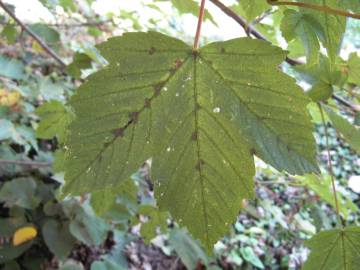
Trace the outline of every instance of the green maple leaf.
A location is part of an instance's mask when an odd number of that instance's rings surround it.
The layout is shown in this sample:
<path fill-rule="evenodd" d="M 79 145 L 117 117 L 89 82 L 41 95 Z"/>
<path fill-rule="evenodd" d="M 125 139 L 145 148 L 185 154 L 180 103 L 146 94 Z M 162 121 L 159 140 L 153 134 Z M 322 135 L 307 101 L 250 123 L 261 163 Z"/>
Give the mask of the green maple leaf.
<path fill-rule="evenodd" d="M 359 243 L 360 239 L 360 227 L 347 227 L 343 229 L 337 229 L 321 232 L 306 242 L 306 244 L 312 251 L 309 258 L 304 265 L 303 270 L 311 270 L 315 269 L 320 270 L 355 270 L 359 269 L 360 259 L 360 247 Z"/>
<path fill-rule="evenodd" d="M 277 169 L 299 174 L 318 170 L 316 163 L 312 128 L 306 108 L 309 101 L 294 81 L 279 70 L 278 65 L 286 58 L 286 53 L 279 48 L 272 46 L 267 42 L 245 38 L 213 43 L 196 51 L 181 41 L 154 32 L 146 33 L 130 33 L 113 38 L 97 47 L 110 64 L 106 68 L 90 76 L 70 101 L 77 116 L 70 126 L 70 135 L 67 142 L 66 174 L 67 184 L 64 191 L 75 194 L 103 189 L 126 179 L 141 166 L 146 159 L 153 157 L 152 173 L 155 184 L 155 193 L 160 209 L 168 210 L 179 223 L 184 225 L 209 248 L 227 231 L 227 226 L 235 219 L 243 199 L 253 197 L 254 153 Z"/>
<path fill-rule="evenodd" d="M 319 58 L 319 54 L 320 46 L 319 40 L 325 42 L 325 34 L 323 29 L 321 25 L 314 16 L 310 14 L 306 14 L 290 9 L 284 11 L 284 17 L 281 23 L 281 28 L 282 34 L 287 41 L 289 42 L 296 38 L 299 38 L 303 44 L 308 61 L 309 64 L 313 64 L 318 62 Z"/>
<path fill-rule="evenodd" d="M 324 47 L 327 49 L 327 53 L 330 59 L 334 62 L 336 56 L 339 53 L 343 35 L 344 35 L 346 27 L 346 18 L 341 16 L 330 14 L 325 12 L 321 12 L 313 10 L 306 8 L 302 8 L 301 11 L 305 14 L 310 14 L 316 18 L 321 25 L 324 31 L 326 37 L 323 43 Z M 337 9 L 339 8 L 339 2 L 343 2 L 336 0 L 304 0 L 304 2 L 325 6 Z"/>

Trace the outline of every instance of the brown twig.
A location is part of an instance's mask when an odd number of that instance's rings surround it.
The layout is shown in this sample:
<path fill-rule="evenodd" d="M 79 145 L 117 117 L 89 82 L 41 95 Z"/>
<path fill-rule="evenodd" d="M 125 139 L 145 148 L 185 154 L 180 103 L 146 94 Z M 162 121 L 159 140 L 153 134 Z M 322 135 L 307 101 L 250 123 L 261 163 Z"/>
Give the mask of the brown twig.
<path fill-rule="evenodd" d="M 43 40 L 39 37 L 26 25 L 19 19 L 16 16 L 8 6 L 0 0 L 0 7 L 22 28 L 22 30 L 28 33 L 43 49 L 63 67 L 66 67 L 66 63 L 49 47 L 47 45 Z"/>
<path fill-rule="evenodd" d="M 98 22 L 93 22 L 75 23 L 67 23 L 69 24 L 63 23 L 42 23 L 42 24 L 50 27 L 67 28 L 82 27 L 101 26 L 105 24 L 111 23 L 114 22 L 110 19 L 108 20 L 106 20 Z M 0 25 L 10 26 L 15 25 L 12 23 L 4 22 L 0 22 Z M 31 26 L 31 24 L 25 23 L 23 24 L 26 26 Z"/>
<path fill-rule="evenodd" d="M 287 5 L 301 7 L 311 9 L 330 14 L 358 19 L 360 19 L 360 14 L 352 13 L 350 13 L 346 11 L 332 8 L 328 6 L 324 5 L 320 5 L 309 3 L 297 2 L 285 1 L 271 0 L 267 0 L 267 2 L 271 5 Z"/>
<path fill-rule="evenodd" d="M 15 165 L 31 167 L 39 168 L 46 167 L 50 167 L 53 165 L 49 162 L 41 162 L 29 161 L 11 160 L 6 160 L 0 159 L 0 165 Z"/>
<path fill-rule="evenodd" d="M 268 39 L 254 28 L 253 26 L 249 25 L 247 21 L 229 8 L 220 1 L 218 0 L 210 0 L 211 2 L 240 25 L 246 31 L 251 34 L 258 39 L 265 40 L 263 41 L 268 41 Z M 333 100 L 334 99 L 343 105 L 344 105 L 352 110 L 356 112 L 360 112 L 360 108 L 357 107 L 345 100 L 338 96 L 334 94 L 332 96 Z M 292 66 L 306 64 L 298 60 L 287 57 L 286 57 L 285 61 Z"/>
<path fill-rule="evenodd" d="M 199 42 L 201 31 L 202 24 L 205 12 L 205 4 L 206 0 L 202 0 L 201 3 L 199 12 L 197 28 L 195 37 L 194 42 L 193 49 L 196 50 L 197 50 L 199 46 Z"/>

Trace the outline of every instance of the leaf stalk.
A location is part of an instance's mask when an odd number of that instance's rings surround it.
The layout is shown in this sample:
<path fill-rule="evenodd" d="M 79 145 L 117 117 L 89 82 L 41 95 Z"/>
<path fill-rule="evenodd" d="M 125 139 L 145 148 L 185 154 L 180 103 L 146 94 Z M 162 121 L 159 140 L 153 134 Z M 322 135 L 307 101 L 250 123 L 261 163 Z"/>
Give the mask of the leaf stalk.
<path fill-rule="evenodd" d="M 197 26 L 196 33 L 194 41 L 193 50 L 197 50 L 199 46 L 199 42 L 201 31 L 203 21 L 205 12 L 205 4 L 206 0 L 202 0 L 201 3 L 199 13 Z"/>

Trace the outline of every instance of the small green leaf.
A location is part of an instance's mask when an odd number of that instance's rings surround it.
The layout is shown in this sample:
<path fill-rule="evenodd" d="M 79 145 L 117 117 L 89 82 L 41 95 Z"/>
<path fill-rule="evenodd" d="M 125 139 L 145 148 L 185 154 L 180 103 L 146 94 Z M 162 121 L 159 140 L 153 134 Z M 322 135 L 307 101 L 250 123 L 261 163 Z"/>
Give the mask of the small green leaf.
<path fill-rule="evenodd" d="M 104 241 L 106 236 L 109 229 L 108 225 L 101 219 L 95 216 L 90 216 L 84 213 L 85 214 L 80 214 L 76 216 L 75 220 L 71 221 L 69 229 L 71 233 L 76 239 L 85 244 L 90 245 L 100 245 Z"/>
<path fill-rule="evenodd" d="M 87 54 L 83 53 L 77 53 L 79 52 L 75 53 L 72 63 L 69 64 L 66 69 L 68 73 L 72 76 L 77 79 L 80 79 L 81 77 L 81 70 L 84 69 L 88 69 L 92 67 L 92 60 Z"/>
<path fill-rule="evenodd" d="M 254 252 L 252 248 L 250 247 L 241 247 L 240 250 L 240 252 L 243 258 L 250 263 L 256 267 L 261 268 L 259 269 L 264 269 L 264 266 L 258 257 Z"/>
<path fill-rule="evenodd" d="M 108 188 L 93 192 L 91 198 L 91 203 L 95 211 L 98 215 L 106 217 L 108 212 L 111 211 L 117 212 L 117 215 L 122 214 L 122 213 L 128 217 L 134 208 L 137 203 L 137 188 L 133 180 L 121 181 L 118 186 L 113 186 Z"/>
<path fill-rule="evenodd" d="M 5 37 L 7 41 L 8 44 L 11 45 L 15 42 L 17 37 L 18 37 L 18 33 L 15 24 L 9 24 L 4 27 L 1 33 L 1 35 Z"/>
<path fill-rule="evenodd" d="M 59 83 L 55 83 L 50 80 L 49 77 L 39 77 L 38 88 L 39 88 L 39 92 L 46 101 L 55 100 L 61 101 L 64 100 L 64 95 L 63 97 L 64 91 L 64 87 L 63 85 Z"/>
<path fill-rule="evenodd" d="M 88 204 L 79 205 L 79 203 L 74 200 L 70 200 L 72 201 L 67 201 L 63 204 L 64 208 L 63 208 L 66 215 L 72 217 L 70 221 L 69 230 L 72 235 L 78 240 L 83 243 L 87 245 L 100 245 L 105 239 L 108 233 L 109 229 L 109 225 L 102 219 L 96 216 Z"/>
<path fill-rule="evenodd" d="M 34 209 L 38 205 L 39 201 L 35 195 L 36 187 L 36 183 L 33 179 L 29 178 L 17 178 L 5 183 L 0 190 L 0 202 L 4 203 L 6 207 L 11 207 L 15 205 L 23 208 L 30 209 Z"/>
<path fill-rule="evenodd" d="M 192 14 L 197 17 L 199 12 L 199 5 L 193 0 L 189 0 L 185 1 L 181 0 L 171 0 L 172 5 L 178 10 L 180 14 L 185 14 L 189 13 Z M 217 25 L 211 14 L 206 10 L 205 9 L 205 14 L 204 18 L 205 20 L 209 20 L 215 25 Z M 168 0 L 156 0 L 159 1 L 170 1 Z"/>
<path fill-rule="evenodd" d="M 331 62 L 334 63 L 337 55 L 339 53 L 343 35 L 344 35 L 346 27 L 346 18 L 343 16 L 334 15 L 326 12 L 320 12 L 312 9 L 306 8 L 301 8 L 301 11 L 306 14 L 310 14 L 318 20 L 324 30 L 325 34 L 325 40 L 323 44 L 326 49 Z M 338 5 L 339 1 L 337 0 L 302 0 L 304 2 L 317 5 L 326 6 L 332 8 L 338 9 Z"/>
<path fill-rule="evenodd" d="M 35 241 L 30 241 L 22 245 L 16 246 L 12 246 L 11 240 L 13 233 L 20 227 L 27 225 L 25 218 L 0 218 L 0 238 L 8 240 L 5 243 L 0 245 L 0 264 L 10 261 L 18 257 L 28 249 L 29 249 Z"/>
<path fill-rule="evenodd" d="M 308 60 L 308 64 L 314 64 L 318 62 L 319 58 L 320 45 L 319 40 L 324 41 L 326 37 L 322 26 L 312 14 L 306 14 L 290 9 L 284 11 L 284 17 L 281 23 L 281 27 L 282 34 L 287 41 L 289 42 L 296 38 L 300 39 L 303 45 Z"/>
<path fill-rule="evenodd" d="M 24 79 L 25 75 L 25 71 L 23 63 L 20 61 L 15 59 L 11 59 L 0 55 L 0 65 L 1 67 L 0 72 L 0 76 L 2 76 L 17 80 Z"/>
<path fill-rule="evenodd" d="M 326 83 L 322 81 L 318 81 L 320 82 L 315 83 L 313 87 L 307 92 L 305 93 L 315 102 L 321 101 L 325 101 L 327 100 L 331 97 L 333 93 L 333 89 L 331 84 Z"/>
<path fill-rule="evenodd" d="M 331 121 L 335 129 L 339 132 L 342 137 L 356 152 L 360 154 L 360 129 L 356 127 L 350 123 L 345 119 L 332 110 L 329 106 L 324 106 L 325 110 Z"/>
<path fill-rule="evenodd" d="M 296 184 L 305 186 L 313 191 L 323 200 L 330 205 L 335 209 L 336 207 L 334 199 L 334 195 L 332 191 L 332 186 L 331 179 L 330 175 L 324 175 L 321 177 L 311 174 L 313 175 L 298 176 L 296 177 L 297 181 Z M 336 193 L 339 199 L 339 209 L 344 218 L 348 219 L 350 213 L 353 212 L 355 213 L 359 211 L 357 206 L 351 201 L 351 199 L 344 196 L 339 192 Z"/>
<path fill-rule="evenodd" d="M 51 139 L 56 136 L 61 144 L 65 137 L 67 127 L 70 122 L 72 118 L 72 114 L 61 102 L 57 101 L 50 101 L 52 102 L 45 103 L 35 110 L 36 113 L 41 119 L 40 123 L 36 130 L 36 137 L 44 139 Z"/>
<path fill-rule="evenodd" d="M 238 13 L 241 15 L 251 23 L 252 20 L 261 15 L 266 11 L 271 9 L 271 7 L 267 2 L 266 0 L 256 0 L 256 4 L 253 0 L 238 0 L 238 5 L 237 5 L 232 8 Z"/>
<path fill-rule="evenodd" d="M 304 243 L 311 249 L 310 256 L 303 267 L 303 270 L 325 269 L 338 270 L 358 270 L 360 259 L 359 247 L 360 239 L 360 227 L 346 227 L 343 229 L 338 229 L 323 231 Z"/>
<path fill-rule="evenodd" d="M 138 210 L 138 215 L 132 219 L 132 224 L 135 224 L 140 222 L 140 216 L 143 216 L 147 218 L 147 221 L 141 223 L 141 235 L 143 238 L 145 243 L 149 244 L 151 239 L 155 238 L 157 235 L 157 229 L 160 228 L 163 233 L 166 231 L 167 227 L 167 220 L 169 216 L 167 212 L 161 212 L 158 208 L 148 205 L 142 205 Z"/>
<path fill-rule="evenodd" d="M 58 258 L 62 260 L 65 259 L 73 248 L 76 242 L 75 238 L 70 234 L 69 230 L 69 226 L 68 222 L 61 223 L 53 219 L 50 219 L 43 225 L 42 230 L 43 237 L 46 244 L 52 253 Z"/>
<path fill-rule="evenodd" d="M 36 34 L 44 40 L 47 44 L 52 45 L 58 45 L 60 41 L 60 34 L 53 28 L 52 28 L 45 24 L 40 23 L 36 23 L 31 25 L 30 28 Z"/>
<path fill-rule="evenodd" d="M 173 229 L 170 233 L 169 238 L 169 242 L 171 246 L 175 251 L 181 260 L 188 269 L 197 269 L 198 263 L 200 262 L 206 266 L 209 264 L 209 258 L 201 247 L 199 242 L 194 240 L 185 229 Z"/>
<path fill-rule="evenodd" d="M 356 84 L 360 86 L 360 57 L 354 52 L 349 55 L 348 66 L 348 75 L 349 75 L 348 79 L 350 83 L 352 83 Z"/>

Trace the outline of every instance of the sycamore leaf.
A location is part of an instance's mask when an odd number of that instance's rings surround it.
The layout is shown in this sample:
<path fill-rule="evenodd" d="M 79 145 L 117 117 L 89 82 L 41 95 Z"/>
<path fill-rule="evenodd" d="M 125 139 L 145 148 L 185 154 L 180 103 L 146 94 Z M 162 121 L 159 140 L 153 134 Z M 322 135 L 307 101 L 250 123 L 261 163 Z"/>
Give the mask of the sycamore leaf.
<path fill-rule="evenodd" d="M 342 16 L 335 15 L 306 8 L 302 8 L 301 11 L 305 14 L 310 14 L 316 18 L 319 22 L 324 30 L 325 36 L 325 40 L 323 44 L 326 49 L 331 62 L 335 62 L 335 57 L 337 56 L 341 46 L 342 38 L 345 32 L 346 26 L 346 18 Z M 303 0 L 303 2 L 319 5 L 327 6 L 333 8 L 338 8 L 338 2 L 342 2 L 337 0 Z"/>
<path fill-rule="evenodd" d="M 306 108 L 309 100 L 291 78 L 282 73 L 277 67 L 285 58 L 286 52 L 263 41 L 244 38 L 210 44 L 195 52 L 183 42 L 154 32 L 146 33 L 130 33 L 111 39 L 99 46 L 100 52 L 110 62 L 106 68 L 90 76 L 73 97 L 71 102 L 77 118 L 70 124 L 70 134 L 66 145 L 68 149 L 65 165 L 67 184 L 64 191 L 75 194 L 103 189 L 126 179 L 149 158 L 153 158 L 152 174 L 155 181 L 155 193 L 161 210 L 169 210 L 174 218 L 181 224 L 185 224 L 194 235 L 204 241 L 209 249 L 227 229 L 228 225 L 235 219 L 243 198 L 253 198 L 254 153 L 277 169 L 299 174 L 318 170 L 316 162 L 312 126 Z"/>
<path fill-rule="evenodd" d="M 238 0 L 239 7 L 235 7 L 235 10 L 245 17 L 246 19 L 252 21 L 263 13 L 267 10 L 272 8 L 271 7 L 267 2 L 266 0 L 255 0 L 257 1 L 251 0 Z"/>
<path fill-rule="evenodd" d="M 311 249 L 311 254 L 302 269 L 305 270 L 355 270 L 359 269 L 360 259 L 360 252 L 359 254 L 360 246 L 360 227 L 345 227 L 347 228 L 323 231 L 304 243 Z"/>
<path fill-rule="evenodd" d="M 321 24 L 317 20 L 314 16 L 310 14 L 306 14 L 289 9 L 284 12 L 284 17 L 281 23 L 281 28 L 282 34 L 287 41 L 289 42 L 296 38 L 299 38 L 303 44 L 308 61 L 309 64 L 313 64 L 318 62 L 319 58 L 319 54 L 320 46 L 319 40 L 325 41 L 325 34 Z"/>

